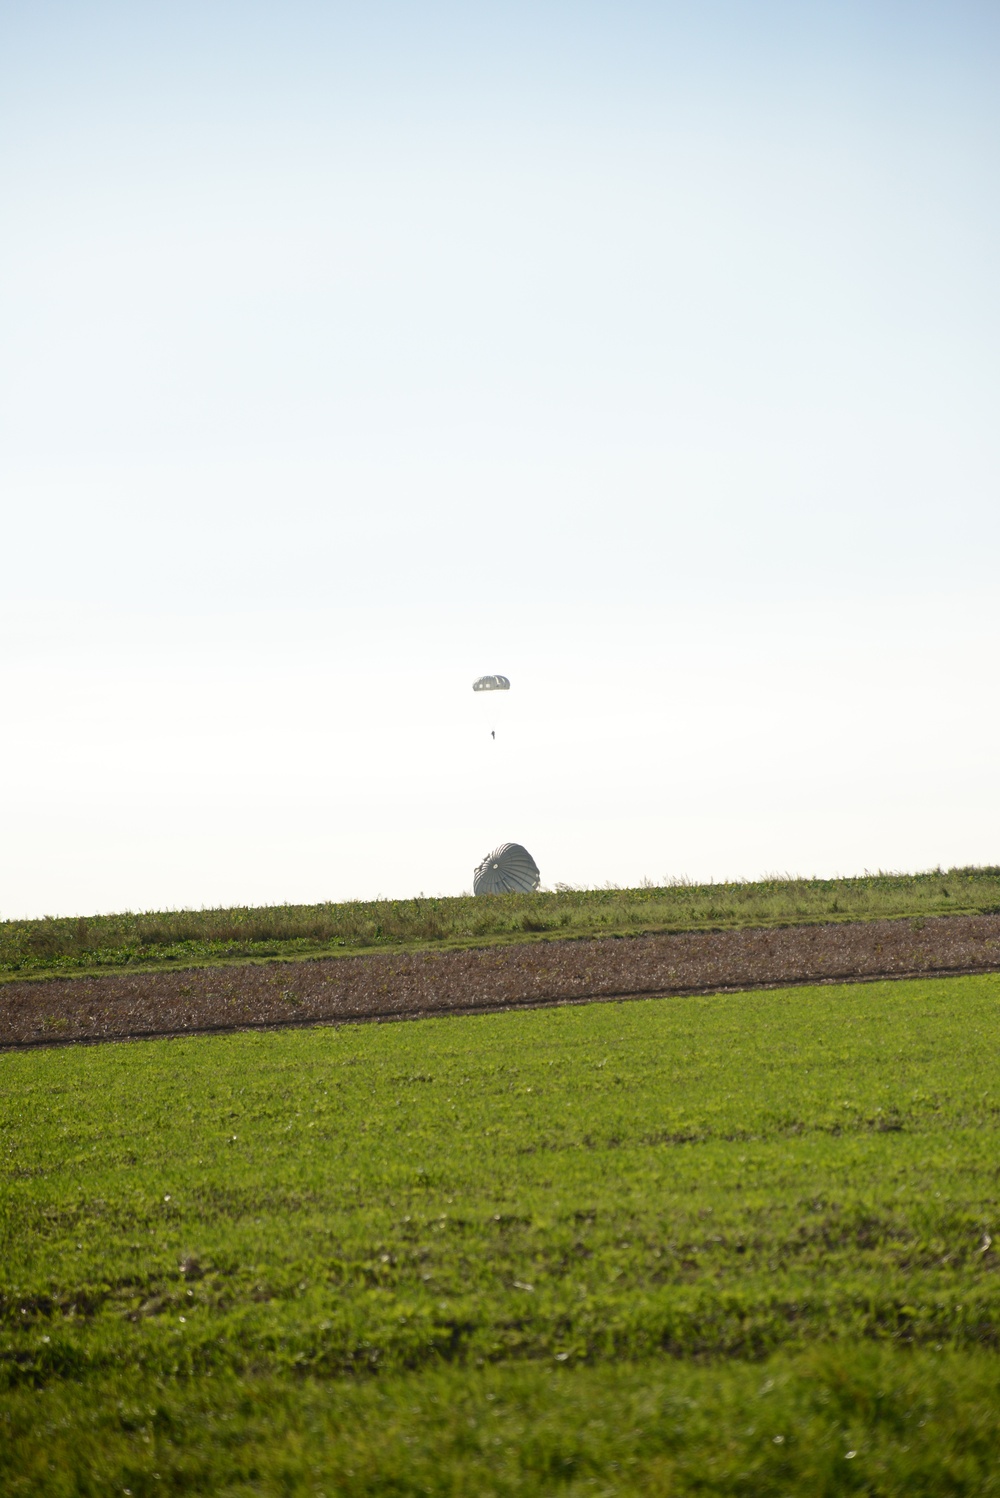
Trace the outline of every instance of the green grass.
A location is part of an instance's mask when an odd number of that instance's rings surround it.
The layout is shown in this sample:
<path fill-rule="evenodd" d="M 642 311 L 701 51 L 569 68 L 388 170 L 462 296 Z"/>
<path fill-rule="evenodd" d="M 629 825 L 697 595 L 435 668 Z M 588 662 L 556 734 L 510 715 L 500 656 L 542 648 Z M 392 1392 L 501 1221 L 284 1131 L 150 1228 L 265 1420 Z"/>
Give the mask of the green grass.
<path fill-rule="evenodd" d="M 503 1015 L 49 1051 L 0 1056 L 0 1491 L 15 1492 L 403 1493 L 999 1493 L 1000 1296 L 996 1235 L 1000 1165 L 1000 977 L 987 976 L 602 1005 Z"/>
<path fill-rule="evenodd" d="M 488 942 L 722 927 L 993 912 L 1000 910 L 1000 867 L 897 875 L 881 874 L 841 880 L 780 879 L 712 885 L 675 884 L 661 888 L 573 890 L 487 898 L 461 897 L 219 910 L 131 913 L 104 916 L 0 922 L 0 979 L 66 972 L 98 971 L 133 966 L 197 965 L 219 961 L 348 954 L 366 950 L 480 945 Z"/>
<path fill-rule="evenodd" d="M 0 1474 L 5 1494 L 106 1495 L 111 1493 L 320 1494 L 367 1498 L 420 1495 L 588 1498 L 592 1495 L 806 1495 L 812 1498 L 857 1494 L 923 1498 L 1000 1494 L 996 1409 L 1000 1408 L 1000 1361 L 984 1353 L 910 1351 L 851 1345 L 776 1356 L 764 1363 L 704 1367 L 665 1362 L 554 1370 L 534 1363 L 467 1370 L 441 1369 L 346 1385 L 305 1377 L 293 1384 L 270 1374 L 190 1383 L 121 1380 L 17 1394 L 6 1401 L 0 1444 Z"/>

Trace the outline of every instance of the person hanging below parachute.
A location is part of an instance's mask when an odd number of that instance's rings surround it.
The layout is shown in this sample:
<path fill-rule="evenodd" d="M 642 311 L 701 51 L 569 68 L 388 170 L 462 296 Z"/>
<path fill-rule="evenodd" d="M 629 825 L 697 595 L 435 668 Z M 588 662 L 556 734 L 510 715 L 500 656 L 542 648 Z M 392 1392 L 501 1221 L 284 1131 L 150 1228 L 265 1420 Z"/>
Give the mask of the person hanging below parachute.
<path fill-rule="evenodd" d="M 473 691 L 477 693 L 485 693 L 508 692 L 510 688 L 510 681 L 506 676 L 495 674 L 481 676 L 473 684 Z M 490 697 L 489 702 L 494 709 L 501 699 Z M 496 728 L 495 723 L 491 730 L 491 738 L 495 743 L 496 737 Z"/>

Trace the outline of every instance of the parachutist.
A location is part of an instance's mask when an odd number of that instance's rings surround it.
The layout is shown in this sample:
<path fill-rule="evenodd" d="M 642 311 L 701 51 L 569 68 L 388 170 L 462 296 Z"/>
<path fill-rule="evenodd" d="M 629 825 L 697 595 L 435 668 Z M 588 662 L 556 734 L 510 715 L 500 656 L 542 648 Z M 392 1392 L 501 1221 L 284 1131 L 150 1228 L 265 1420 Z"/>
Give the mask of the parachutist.
<path fill-rule="evenodd" d="M 478 678 L 473 684 L 473 692 L 478 693 L 508 693 L 510 689 L 510 681 L 508 677 L 501 675 L 488 675 Z M 498 710 L 498 705 L 502 698 L 491 697 L 486 699 L 489 704 L 489 710 L 483 712 L 483 717 L 479 722 L 494 720 L 494 727 L 491 731 L 491 740 L 495 742 L 496 738 L 495 723 L 502 720 L 502 715 Z"/>

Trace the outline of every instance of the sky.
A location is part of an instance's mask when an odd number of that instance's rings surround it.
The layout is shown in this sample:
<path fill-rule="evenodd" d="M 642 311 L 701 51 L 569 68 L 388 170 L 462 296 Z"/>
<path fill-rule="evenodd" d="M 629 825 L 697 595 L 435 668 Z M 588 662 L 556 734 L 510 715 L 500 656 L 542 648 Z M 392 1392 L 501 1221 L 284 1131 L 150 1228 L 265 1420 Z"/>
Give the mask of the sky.
<path fill-rule="evenodd" d="M 531 849 L 547 886 L 859 873 L 1000 862 L 998 647 L 1000 312 L 1000 11 L 991 3 L 873 0 L 507 1 L 59 3 L 0 4 L 0 917 L 463 892 L 483 855 L 508 839 Z M 496 671 L 512 679 L 495 741 L 472 679 Z"/>

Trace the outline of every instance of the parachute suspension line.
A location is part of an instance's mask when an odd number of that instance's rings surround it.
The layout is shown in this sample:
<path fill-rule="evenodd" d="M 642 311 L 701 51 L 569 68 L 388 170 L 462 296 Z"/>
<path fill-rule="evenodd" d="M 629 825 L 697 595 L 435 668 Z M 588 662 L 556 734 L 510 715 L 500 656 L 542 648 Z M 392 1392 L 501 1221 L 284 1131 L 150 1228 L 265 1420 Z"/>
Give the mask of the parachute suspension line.
<path fill-rule="evenodd" d="M 510 690 L 510 681 L 506 676 L 495 674 L 480 677 L 473 684 L 473 691 L 477 693 L 483 693 L 506 692 Z M 491 731 L 491 741 L 495 742 L 497 722 L 495 716 L 492 721 Z M 497 702 L 501 699 L 490 698 L 491 702 Z"/>

